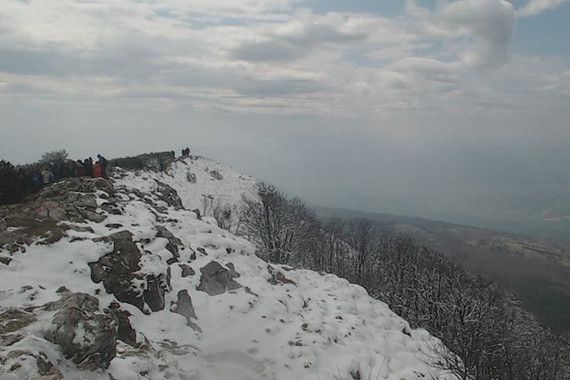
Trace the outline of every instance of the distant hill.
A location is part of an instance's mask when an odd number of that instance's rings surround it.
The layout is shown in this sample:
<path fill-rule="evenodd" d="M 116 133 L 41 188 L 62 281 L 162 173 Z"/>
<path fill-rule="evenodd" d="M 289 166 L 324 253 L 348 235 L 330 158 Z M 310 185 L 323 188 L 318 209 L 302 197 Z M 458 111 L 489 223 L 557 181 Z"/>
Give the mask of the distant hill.
<path fill-rule="evenodd" d="M 520 235 L 420 218 L 324 207 L 313 207 L 321 217 L 360 218 L 371 219 L 388 232 L 411 237 L 425 245 L 432 247 L 447 255 L 458 259 L 466 268 L 487 278 L 501 283 L 509 288 L 522 299 L 526 306 L 531 310 L 546 324 L 558 330 L 570 331 L 570 243 L 543 239 Z"/>

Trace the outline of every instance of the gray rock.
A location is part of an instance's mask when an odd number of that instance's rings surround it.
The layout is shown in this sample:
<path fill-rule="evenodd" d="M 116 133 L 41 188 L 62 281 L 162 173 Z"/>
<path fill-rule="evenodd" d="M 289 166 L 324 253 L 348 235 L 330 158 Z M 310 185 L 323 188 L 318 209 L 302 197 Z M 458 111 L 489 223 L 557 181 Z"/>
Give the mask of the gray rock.
<path fill-rule="evenodd" d="M 186 178 L 189 183 L 195 184 L 197 181 L 196 175 L 190 171 L 188 171 L 186 175 Z"/>
<path fill-rule="evenodd" d="M 190 318 L 197 319 L 190 295 L 189 295 L 187 290 L 182 290 L 178 292 L 178 293 L 176 302 L 171 302 L 171 311 L 175 313 L 179 314 L 185 317 L 188 322 L 192 322 Z"/>
<path fill-rule="evenodd" d="M 215 170 L 211 170 L 209 173 L 212 177 L 213 178 L 217 180 L 221 180 L 223 179 L 223 175 L 217 171 Z"/>
<path fill-rule="evenodd" d="M 156 226 L 157 232 L 156 237 L 160 238 L 164 238 L 168 240 L 166 247 L 167 250 L 172 253 L 173 257 L 167 261 L 169 265 L 173 263 L 178 261 L 180 257 L 179 250 L 179 246 L 183 245 L 182 241 L 178 238 L 171 232 L 165 227 L 160 225 Z"/>
<path fill-rule="evenodd" d="M 173 207 L 178 210 L 179 209 L 185 209 L 182 202 L 175 189 L 164 183 L 157 180 L 155 180 L 157 185 L 156 196 L 161 200 L 168 204 L 169 206 Z"/>
<path fill-rule="evenodd" d="M 104 238 L 95 239 L 95 241 L 112 241 L 114 246 L 113 251 L 102 257 L 96 262 L 89 263 L 92 280 L 97 283 L 103 282 L 106 292 L 114 295 L 119 301 L 132 304 L 144 312 L 145 302 L 153 312 L 164 309 L 164 294 L 170 290 L 170 272 L 157 275 L 147 275 L 139 273 L 142 253 L 132 239 L 132 234 L 128 231 L 121 231 Z M 139 282 L 146 283 L 143 292 L 133 284 L 135 279 Z"/>
<path fill-rule="evenodd" d="M 72 360 L 80 369 L 95 370 L 101 368 L 106 369 L 116 354 L 117 323 L 111 314 L 100 314 L 98 299 L 85 293 L 76 293 L 64 292 L 61 300 L 44 305 L 46 310 L 58 310 L 53 319 L 50 328 L 44 332 L 44 337 L 49 341 L 59 346 L 65 357 Z"/>
<path fill-rule="evenodd" d="M 195 275 L 195 270 L 194 272 L 193 268 L 186 264 L 179 264 L 179 266 L 182 270 L 182 272 L 181 276 L 184 278 L 190 276 Z"/>
<path fill-rule="evenodd" d="M 203 291 L 212 296 L 223 294 L 227 290 L 234 290 L 242 286 L 233 279 L 240 275 L 234 270 L 232 264 L 232 270 L 225 269 L 222 265 L 215 261 L 212 261 L 204 267 L 200 269 L 201 273 L 200 283 L 197 290 Z"/>
<path fill-rule="evenodd" d="M 112 241 L 114 245 L 113 252 L 102 257 L 96 262 L 89 263 L 91 270 L 91 279 L 96 283 L 103 282 L 106 292 L 115 295 L 119 301 L 129 303 L 143 310 L 144 303 L 144 299 L 140 293 L 132 287 L 132 283 L 135 278 L 135 274 L 140 268 L 139 264 L 141 256 L 140 251 L 132 239 L 132 234 L 128 231 L 122 231 L 113 234 L 106 238 L 96 239 L 94 241 Z"/>
<path fill-rule="evenodd" d="M 118 326 L 117 331 L 117 339 L 123 342 L 132 346 L 135 346 L 137 342 L 137 335 L 130 322 L 129 317 L 131 315 L 127 310 L 122 310 L 117 302 L 110 302 L 109 309 L 111 314 L 116 322 Z"/>

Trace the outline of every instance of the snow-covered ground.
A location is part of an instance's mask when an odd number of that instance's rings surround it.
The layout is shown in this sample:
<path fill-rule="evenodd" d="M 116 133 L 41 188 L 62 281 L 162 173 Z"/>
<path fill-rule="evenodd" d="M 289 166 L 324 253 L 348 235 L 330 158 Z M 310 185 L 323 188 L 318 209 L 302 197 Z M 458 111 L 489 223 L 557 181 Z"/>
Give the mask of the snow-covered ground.
<path fill-rule="evenodd" d="M 26 337 L 8 347 L 0 347 L 0 358 L 9 351 L 20 350 L 44 353 L 59 369 L 66 379 L 205 379 L 209 380 L 286 379 L 453 379 L 429 367 L 437 341 L 424 330 L 414 330 L 383 303 L 369 297 L 364 289 L 335 276 L 271 265 L 258 258 L 251 243 L 218 227 L 213 218 L 198 219 L 192 209 L 202 209 L 203 196 L 238 207 L 243 196 L 254 196 L 255 179 L 235 173 L 223 165 L 202 158 L 175 162 L 166 174 L 146 172 L 125 172 L 114 183 L 122 212 L 116 215 L 98 210 L 107 216 L 103 222 L 76 223 L 80 227 L 90 227 L 93 232 L 68 230 L 66 236 L 51 245 L 32 244 L 25 252 L 12 255 L 9 265 L 0 264 L 0 314 L 10 308 L 36 307 L 59 299 L 57 289 L 63 286 L 73 292 L 82 292 L 98 297 L 101 310 L 118 299 L 106 293 L 102 283 L 92 282 L 90 264 L 113 250 L 113 243 L 92 240 L 128 229 L 142 254 L 139 273 L 170 273 L 170 289 L 165 295 L 165 309 L 152 313 L 146 306 L 144 312 L 127 302 L 119 302 L 122 309 L 128 311 L 139 342 L 148 341 L 146 349 L 118 342 L 116 355 L 107 370 L 81 371 L 70 361 L 63 358 L 57 347 L 46 340 L 43 333 L 49 326 L 53 313 L 36 311 L 37 321 L 20 330 Z M 223 294 L 211 295 L 198 289 L 202 275 L 200 270 L 213 261 L 220 263 L 240 286 L 222 289 Z M 157 184 L 156 179 L 176 189 L 186 208 L 180 209 L 168 206 L 154 195 Z M 0 371 L 0 379 L 24 379 L 35 370 L 35 362 L 25 362 L 13 371 L 9 371 L 10 360 L 5 359 Z M 174 255 L 167 249 L 168 239 L 157 236 L 157 228 L 165 227 L 181 241 L 178 260 L 167 264 Z M 188 291 L 196 317 L 187 318 L 175 312 L 178 293 Z M 100 206 L 106 201 L 99 191 L 97 201 Z M 132 187 L 143 193 L 143 198 L 131 192 Z M 0 256 L 9 257 L 7 250 L 0 250 Z M 187 276 L 188 266 L 196 273 Z M 188 181 L 191 172 L 196 180 Z"/>

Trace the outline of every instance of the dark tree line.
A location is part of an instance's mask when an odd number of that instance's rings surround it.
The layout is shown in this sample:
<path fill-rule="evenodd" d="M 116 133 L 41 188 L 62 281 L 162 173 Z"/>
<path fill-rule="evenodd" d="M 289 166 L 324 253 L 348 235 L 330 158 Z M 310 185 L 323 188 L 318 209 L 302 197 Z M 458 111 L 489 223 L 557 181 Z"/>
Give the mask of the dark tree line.
<path fill-rule="evenodd" d="M 421 327 L 442 340 L 449 350 L 438 349 L 438 356 L 433 358 L 433 365 L 452 372 L 462 379 L 496 380 L 560 380 L 570 378 L 570 346 L 568 340 L 541 326 L 513 295 L 494 284 L 467 272 L 457 263 L 433 250 L 417 245 L 411 240 L 383 234 L 373 222 L 365 219 L 346 221 L 335 219 L 322 222 L 297 198 L 291 198 L 270 185 L 259 184 L 259 200 L 247 200 L 242 219 L 243 231 L 257 244 L 260 256 L 268 261 L 334 273 L 366 288 L 372 296 L 387 303 L 391 309 L 408 321 L 414 327 Z"/>
<path fill-rule="evenodd" d="M 20 172 L 8 161 L 0 160 L 0 205 L 11 204 L 19 202 L 27 193 L 24 175 Z"/>

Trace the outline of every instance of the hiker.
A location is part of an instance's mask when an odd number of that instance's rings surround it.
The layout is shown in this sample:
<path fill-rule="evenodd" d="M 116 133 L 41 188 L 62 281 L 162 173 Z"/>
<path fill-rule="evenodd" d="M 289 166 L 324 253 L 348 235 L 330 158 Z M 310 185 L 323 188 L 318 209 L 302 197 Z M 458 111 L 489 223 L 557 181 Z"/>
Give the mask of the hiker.
<path fill-rule="evenodd" d="M 75 166 L 75 177 L 81 177 L 85 175 L 85 173 L 82 161 L 81 160 L 77 160 Z"/>
<path fill-rule="evenodd" d="M 93 166 L 93 177 L 95 178 L 102 177 L 103 175 L 103 168 L 101 163 L 99 162 L 101 161 L 97 161 Z"/>
<path fill-rule="evenodd" d="M 67 166 L 65 162 L 61 162 L 58 166 L 57 169 L 59 179 L 60 178 L 65 178 L 69 176 L 68 173 Z"/>
<path fill-rule="evenodd" d="M 53 174 L 47 167 L 41 172 L 42 182 L 44 186 L 49 184 L 49 183 L 53 182 L 54 176 L 53 178 Z"/>
<path fill-rule="evenodd" d="M 100 175 L 104 178 L 108 178 L 107 171 L 107 160 L 100 154 L 98 154 L 97 157 L 100 164 L 102 168 L 102 175 Z"/>
<path fill-rule="evenodd" d="M 36 171 L 34 171 L 31 176 L 31 181 L 32 189 L 33 191 L 37 191 L 41 189 L 43 180 L 40 174 Z"/>
<path fill-rule="evenodd" d="M 85 176 L 90 177 L 92 177 L 93 173 L 93 165 L 90 163 L 88 158 L 86 158 L 83 162 L 84 172 Z"/>
<path fill-rule="evenodd" d="M 68 160 L 67 163 L 67 176 L 72 178 L 76 176 L 76 165 L 75 161 L 71 160 Z"/>

